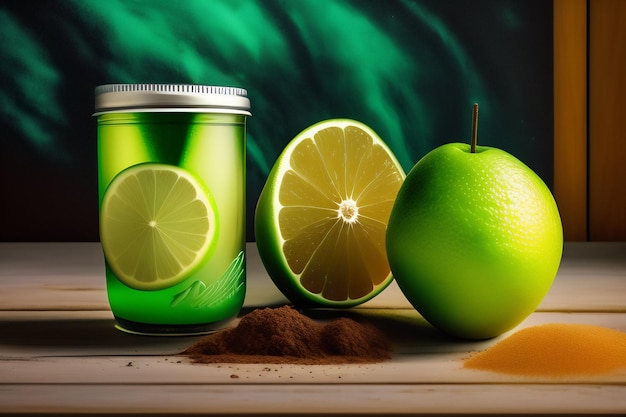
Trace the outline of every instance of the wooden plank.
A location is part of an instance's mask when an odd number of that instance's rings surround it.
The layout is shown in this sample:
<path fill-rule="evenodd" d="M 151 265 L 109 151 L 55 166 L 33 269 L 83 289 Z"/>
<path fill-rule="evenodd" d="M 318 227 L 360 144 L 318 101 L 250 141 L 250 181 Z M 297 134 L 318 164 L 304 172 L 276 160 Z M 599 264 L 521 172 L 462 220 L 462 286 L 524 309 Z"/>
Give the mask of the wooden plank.
<path fill-rule="evenodd" d="M 397 384 L 518 384 L 574 385 L 579 384 L 614 385 L 626 385 L 626 369 L 612 373 L 561 378 L 540 376 L 521 376 L 467 369 L 463 367 L 463 359 L 468 354 L 410 355 L 401 356 L 388 363 L 374 364 L 318 365 L 269 364 L 190 364 L 187 358 L 167 356 L 150 356 L 82 357 L 79 361 L 75 358 L 59 357 L 28 360 L 2 360 L 2 369 L 16 375 L 6 385 L 50 384 L 63 385 L 74 384 L 78 385 L 93 384 L 149 385 L 155 383 L 166 383 L 170 385 L 222 385 L 267 384 L 279 385 L 302 384 L 312 385 L 333 384 L 342 385 L 351 384 L 374 385 Z"/>
<path fill-rule="evenodd" d="M 590 18 L 589 107 L 589 217 L 589 232 L 591 240 L 626 240 L 626 165 L 623 160 L 626 153 L 626 130 L 623 123 L 626 112 L 626 2 L 622 0 L 591 0 L 590 5 Z"/>
<path fill-rule="evenodd" d="M 30 242 L 28 243 L 0 243 L 0 309 L 19 309 L 38 310 L 55 309 L 78 310 L 108 309 L 108 303 L 104 286 L 104 263 L 100 243 L 62 243 Z"/>
<path fill-rule="evenodd" d="M 11 244 L 0 244 L 0 340 L 0 414 L 126 414 L 133 413 L 184 414 L 341 414 L 501 414 L 561 413 L 626 414 L 626 370 L 600 376 L 559 379 L 516 377 L 462 369 L 462 360 L 472 351 L 485 349 L 502 338 L 478 342 L 450 340 L 432 328 L 403 299 L 395 286 L 361 307 L 340 312 L 313 310 L 306 312 L 319 320 L 326 320 L 339 314 L 365 316 L 386 331 L 393 343 L 393 360 L 379 364 L 311 367 L 292 365 L 194 365 L 176 354 L 198 338 L 154 338 L 131 335 L 115 330 L 109 307 L 80 311 L 80 303 L 93 306 L 100 302 L 93 295 L 105 296 L 99 244 L 24 244 L 17 249 Z M 570 243 L 566 244 L 566 256 L 551 293 L 554 297 L 548 305 L 558 306 L 559 311 L 534 313 L 514 331 L 530 325 L 558 322 L 589 323 L 626 331 L 626 316 L 623 299 L 626 270 L 626 243 Z M 249 244 L 251 306 L 281 299 L 264 271 L 254 246 Z M 68 309 L 65 294 L 77 288 L 89 289 L 75 296 L 76 310 Z M 45 312 L 37 302 L 43 293 L 56 293 L 47 300 L 55 309 Z M 572 312 L 572 307 L 594 307 L 592 312 Z M 39 311 L 23 310 L 28 303 L 36 306 Z M 613 305 L 614 311 L 608 312 L 605 305 Z M 592 304 L 584 304 L 584 299 L 594 299 Z"/>
<path fill-rule="evenodd" d="M 90 331 L 91 322 L 85 320 L 81 312 L 53 312 L 60 316 L 72 316 L 79 324 L 61 337 L 49 337 L 61 330 L 53 324 L 64 320 L 43 320 L 39 327 L 22 326 L 17 339 L 11 332 L 1 332 L 5 337 L 0 345 L 0 414 L 26 413 L 59 415 L 72 413 L 103 414 L 157 413 L 162 414 L 308 414 L 372 414 L 389 415 L 410 413 L 507 414 L 561 413 L 618 414 L 626 412 L 626 369 L 607 375 L 571 378 L 520 377 L 463 369 L 462 361 L 472 349 L 484 349 L 498 340 L 462 343 L 439 337 L 422 327 L 414 311 L 394 311 L 397 324 L 391 325 L 387 316 L 385 329 L 395 336 L 395 349 L 392 361 L 374 364 L 318 366 L 254 364 L 227 364 L 195 365 L 175 354 L 180 338 L 145 338 L 118 332 L 119 339 L 98 327 Z M 626 331 L 626 314 L 534 313 L 522 326 L 553 322 L 572 322 L 604 325 Z M 47 312 L 3 312 L 2 316 L 29 318 L 23 322 L 33 324 Z M 375 310 L 363 310 L 361 314 L 376 315 Z M 84 312 L 96 316 L 104 312 Z"/>
<path fill-rule="evenodd" d="M 109 311 L 104 280 L 104 267 L 99 243 L 0 243 L 0 310 L 58 310 L 94 310 Z M 626 243 L 580 242 L 566 242 L 561 266 L 552 288 L 539 307 L 538 311 L 624 311 L 626 307 L 623 296 L 626 292 Z M 247 244 L 248 267 L 247 278 L 248 284 L 245 307 L 252 308 L 275 305 L 283 305 L 289 302 L 277 289 L 265 271 L 254 243 Z M 395 282 L 378 296 L 357 308 L 412 308 Z"/>
<path fill-rule="evenodd" d="M 626 292 L 626 243 L 590 242 L 566 242 L 563 258 L 559 271 L 551 289 L 539 307 L 537 311 L 613 311 L 622 312 L 626 311 L 626 300 L 624 296 Z"/>
<path fill-rule="evenodd" d="M 149 413 L 157 415 L 191 414 L 216 415 L 354 415 L 449 414 L 499 415 L 512 414 L 626 414 L 626 387 L 587 385 L 574 386 L 548 385 L 409 385 L 405 384 L 375 385 L 350 384 L 342 386 L 340 392 L 334 383 L 314 386 L 297 384 L 276 385 L 171 385 L 157 383 L 150 385 L 52 385 L 4 386 L 0 391 L 0 414 L 25 413 L 36 413 L 57 415 L 73 413 L 92 414 L 122 414 Z"/>
<path fill-rule="evenodd" d="M 63 243 L 34 242 L 24 243 L 0 243 L 0 310 L 109 310 L 105 287 L 104 260 L 99 242 Z M 245 305 L 250 307 L 280 304 L 284 304 L 288 301 L 271 282 L 265 271 L 254 243 L 247 243 L 247 291 Z"/>
<path fill-rule="evenodd" d="M 554 0 L 553 34 L 554 60 L 554 192 L 562 218 L 565 239 L 569 241 L 587 241 L 587 59 L 587 0 Z"/>

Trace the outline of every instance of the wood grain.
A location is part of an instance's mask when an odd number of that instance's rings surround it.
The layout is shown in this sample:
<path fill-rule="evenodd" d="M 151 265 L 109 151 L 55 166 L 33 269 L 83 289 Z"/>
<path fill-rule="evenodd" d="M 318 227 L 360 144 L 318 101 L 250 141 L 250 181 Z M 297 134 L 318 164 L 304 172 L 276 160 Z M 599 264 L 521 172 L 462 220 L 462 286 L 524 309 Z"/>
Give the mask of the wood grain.
<path fill-rule="evenodd" d="M 107 300 L 104 275 L 104 264 L 99 243 L 0 243 L 0 311 L 110 311 Z M 626 311 L 624 296 L 626 292 L 626 242 L 613 243 L 599 242 L 566 242 L 562 261 L 552 288 L 538 308 L 539 311 L 595 311 L 599 312 Z M 266 273 L 254 243 L 248 242 L 247 247 L 247 291 L 244 307 L 248 309 L 270 305 L 283 305 L 289 301 L 279 292 Z M 394 308 L 404 309 L 412 308 L 394 281 L 381 294 L 357 308 L 361 309 Z M 597 292 L 593 290 L 599 285 L 609 286 L 615 290 L 611 292 Z"/>
<path fill-rule="evenodd" d="M 554 53 L 554 193 L 560 212 L 564 229 L 564 239 L 570 241 L 587 241 L 587 23 L 587 0 L 554 0 L 554 35 L 553 39 Z"/>
<path fill-rule="evenodd" d="M 52 385 L 6 386 L 0 392 L 0 414 L 25 413 L 50 415 L 73 414 L 89 415 L 100 414 L 117 414 L 121 415 L 144 414 L 164 416 L 175 415 L 235 415 L 258 416 L 295 415 L 316 416 L 356 415 L 379 416 L 412 415 L 568 415 L 623 415 L 626 411 L 626 387 L 614 385 L 593 385 L 489 384 L 485 385 L 457 384 L 400 384 L 378 385 L 350 384 L 326 384 L 314 386 L 304 384 L 286 384 L 278 386 L 272 384 L 226 385 L 178 385 L 157 383 L 145 386 L 96 384 L 56 386 Z"/>
<path fill-rule="evenodd" d="M 626 0 L 592 0 L 590 4 L 589 43 L 590 47 L 589 64 L 589 190 L 589 235 L 591 240 L 603 240 L 607 241 L 626 240 L 626 165 L 625 161 L 626 149 L 626 131 L 624 124 L 626 113 Z"/>

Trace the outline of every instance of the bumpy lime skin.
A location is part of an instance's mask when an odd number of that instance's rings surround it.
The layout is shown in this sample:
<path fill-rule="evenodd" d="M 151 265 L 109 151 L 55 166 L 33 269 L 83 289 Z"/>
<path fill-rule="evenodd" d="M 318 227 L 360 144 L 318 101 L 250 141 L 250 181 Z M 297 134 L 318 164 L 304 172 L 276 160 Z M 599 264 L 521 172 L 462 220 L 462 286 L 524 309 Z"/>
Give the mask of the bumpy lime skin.
<path fill-rule="evenodd" d="M 401 290 L 417 311 L 434 326 L 452 336 L 470 339 L 485 339 L 495 337 L 515 327 L 534 311 L 550 289 L 561 261 L 563 242 L 562 226 L 556 202 L 547 186 L 531 169 L 511 155 L 499 149 L 481 146 L 472 154 L 468 144 L 452 143 L 437 148 L 422 158 L 409 173 L 398 194 L 388 224 L 386 239 L 387 253 L 392 273 Z"/>

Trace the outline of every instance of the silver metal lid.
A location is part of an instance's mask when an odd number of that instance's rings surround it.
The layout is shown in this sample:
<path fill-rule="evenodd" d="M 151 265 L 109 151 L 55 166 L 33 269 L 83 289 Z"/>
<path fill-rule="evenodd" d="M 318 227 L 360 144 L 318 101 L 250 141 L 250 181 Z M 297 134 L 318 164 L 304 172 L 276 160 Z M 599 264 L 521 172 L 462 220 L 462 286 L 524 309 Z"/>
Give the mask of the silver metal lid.
<path fill-rule="evenodd" d="M 95 87 L 95 115 L 113 112 L 148 111 L 169 111 L 190 112 L 207 111 L 219 113 L 226 113 L 241 114 L 250 116 L 250 102 L 247 96 L 247 91 L 241 88 L 185 84 L 108 84 Z"/>

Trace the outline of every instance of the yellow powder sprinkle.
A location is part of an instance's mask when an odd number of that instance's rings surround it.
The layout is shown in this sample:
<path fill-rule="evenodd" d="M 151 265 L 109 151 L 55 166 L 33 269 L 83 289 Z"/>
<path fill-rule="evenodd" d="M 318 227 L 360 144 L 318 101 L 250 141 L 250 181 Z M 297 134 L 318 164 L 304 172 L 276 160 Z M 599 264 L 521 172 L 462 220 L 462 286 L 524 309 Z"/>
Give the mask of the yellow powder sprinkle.
<path fill-rule="evenodd" d="M 626 368 L 626 333 L 598 326 L 579 324 L 557 324 L 540 325 L 522 329 L 491 347 L 465 360 L 463 367 L 510 374 L 544 376 L 558 376 L 591 375 L 609 373 L 621 368 Z"/>

